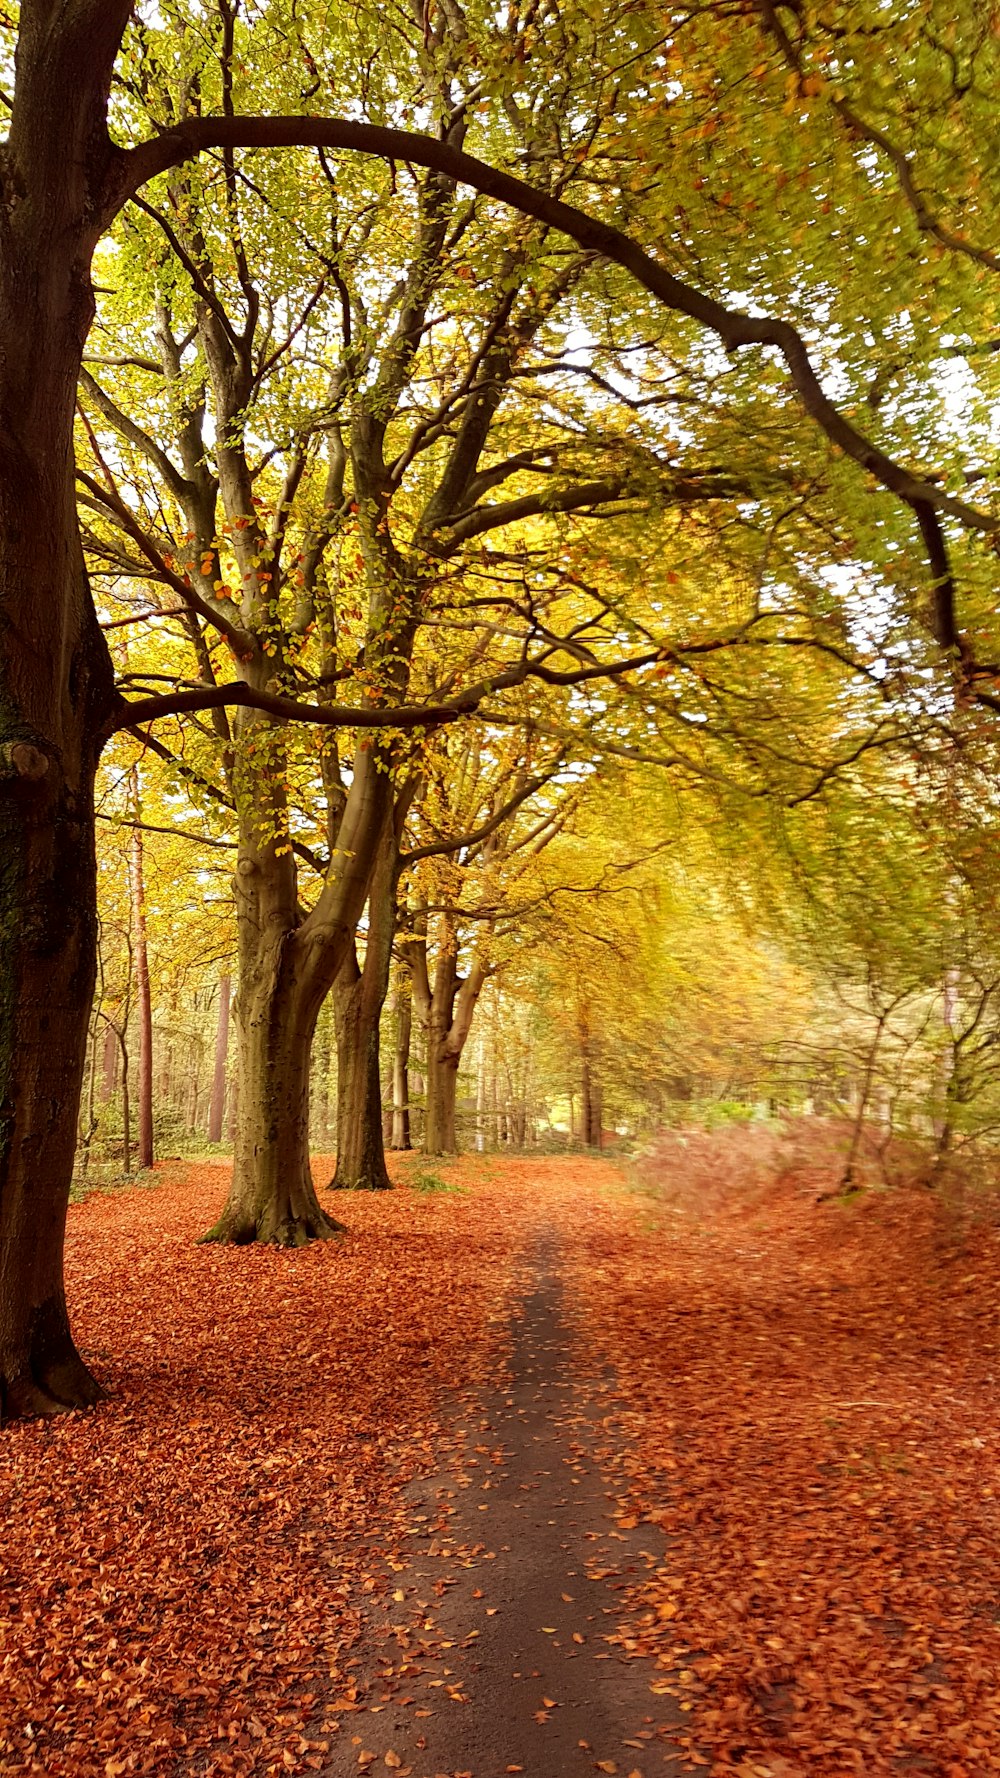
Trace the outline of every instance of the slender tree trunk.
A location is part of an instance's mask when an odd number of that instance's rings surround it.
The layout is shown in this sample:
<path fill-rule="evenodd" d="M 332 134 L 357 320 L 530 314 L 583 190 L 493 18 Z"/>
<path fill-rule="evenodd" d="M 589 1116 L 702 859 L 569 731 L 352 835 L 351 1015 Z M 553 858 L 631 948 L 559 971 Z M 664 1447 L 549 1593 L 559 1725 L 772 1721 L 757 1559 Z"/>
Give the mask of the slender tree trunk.
<path fill-rule="evenodd" d="M 78 1140 L 79 1155 L 78 1170 L 81 1182 L 87 1178 L 92 1142 L 98 1126 L 98 1119 L 96 1113 L 96 1085 L 98 1062 L 98 1033 L 95 1028 L 90 1045 L 86 1093 L 85 1097 L 86 1113 L 84 1129 Z"/>
<path fill-rule="evenodd" d="M 331 1136 L 330 1096 L 330 1081 L 332 1050 L 331 1035 L 333 1017 L 331 998 L 324 1005 L 317 1023 L 312 1052 L 310 1110 L 311 1122 L 315 1143 L 324 1152 Z"/>
<path fill-rule="evenodd" d="M 117 1037 L 113 1026 L 107 1022 L 104 1031 L 101 1099 L 104 1104 L 112 1098 L 116 1087 L 118 1051 Z"/>
<path fill-rule="evenodd" d="M 856 1184 L 856 1169 L 864 1138 L 866 1117 L 881 1044 L 891 1008 L 885 1008 L 878 1015 L 873 1038 L 867 1053 L 863 1072 L 857 1095 L 857 1103 L 848 1150 L 839 1184 L 839 1191 L 846 1192 Z"/>
<path fill-rule="evenodd" d="M 486 1108 L 486 1072 L 484 1047 L 480 1045 L 477 1072 L 475 1148 L 477 1152 L 484 1153 L 486 1146 L 485 1124 Z"/>
<path fill-rule="evenodd" d="M 578 1010 L 578 1033 L 581 1063 L 581 1133 L 583 1142 L 587 1147 L 598 1148 L 602 1147 L 602 1094 L 596 1070 L 592 1036 L 587 1009 Z"/>
<path fill-rule="evenodd" d="M 387 823 L 369 895 L 369 919 L 364 968 L 359 969 L 355 950 L 350 954 L 333 987 L 338 1051 L 337 1164 L 331 1188 L 342 1190 L 382 1190 L 391 1188 L 384 1153 L 380 1067 L 380 1020 L 389 982 L 396 910 L 397 850 Z"/>
<path fill-rule="evenodd" d="M 212 1092 L 209 1111 L 208 1138 L 213 1143 L 220 1143 L 222 1138 L 226 1085 L 230 1016 L 231 986 L 231 976 L 227 973 L 220 977 L 217 1027 Z"/>
<path fill-rule="evenodd" d="M 132 830 L 131 859 L 132 922 L 136 977 L 136 1008 L 138 1028 L 137 1087 L 137 1165 L 140 1170 L 152 1168 L 154 1159 L 153 1126 L 153 1089 L 152 1018 L 144 880 L 143 840 L 140 828 L 136 826 Z M 140 807 L 133 773 L 133 797 L 137 821 Z"/>
<path fill-rule="evenodd" d="M 124 1175 L 128 1176 L 132 1169 L 131 1108 L 129 1074 L 129 1058 L 126 1042 L 126 1034 L 124 1028 L 118 1033 L 121 1056 L 122 1076 L 122 1166 Z"/>
<path fill-rule="evenodd" d="M 393 1113 L 391 1146 L 395 1150 L 408 1151 L 411 1147 L 409 1096 L 410 1089 L 409 1068 L 412 1021 L 412 1001 L 408 981 L 402 980 L 398 989 L 395 1040 L 393 1058 Z"/>

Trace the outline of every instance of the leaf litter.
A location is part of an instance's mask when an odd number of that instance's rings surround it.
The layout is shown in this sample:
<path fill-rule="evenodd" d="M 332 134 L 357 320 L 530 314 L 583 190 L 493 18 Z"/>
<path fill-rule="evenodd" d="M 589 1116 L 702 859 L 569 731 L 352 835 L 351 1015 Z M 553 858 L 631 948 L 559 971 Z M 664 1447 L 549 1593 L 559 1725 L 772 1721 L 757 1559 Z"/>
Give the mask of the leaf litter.
<path fill-rule="evenodd" d="M 661 1668 L 652 1690 L 678 1697 L 691 1725 L 681 1742 L 695 1767 L 776 1778 L 915 1772 L 958 1778 L 1000 1772 L 1000 1432 L 996 1415 L 1000 1375 L 1000 1193 L 876 1192 L 848 1204 L 823 1203 L 791 1179 L 748 1196 L 670 1187 L 669 1197 L 606 1194 L 575 1205 L 566 1247 L 581 1342 L 617 1373 L 618 1400 L 601 1461 L 617 1482 L 622 1525 L 637 1524 L 648 1540 L 652 1573 L 634 1592 L 623 1647 Z"/>
<path fill-rule="evenodd" d="M 351 1732 L 374 1704 L 369 1634 L 374 1610 L 387 1623 L 398 1600 L 405 1484 L 456 1450 L 454 1406 L 501 1373 L 529 1227 L 554 1224 L 583 1366 L 614 1367 L 599 1459 L 622 1525 L 647 1548 L 647 1577 L 622 1607 L 619 1644 L 648 1668 L 653 1703 L 676 1697 L 691 1726 L 662 1768 L 787 1778 L 918 1772 L 953 1778 L 1000 1772 L 1000 1552 L 996 1424 L 1000 1265 L 996 1199 L 942 1202 L 925 1193 L 876 1194 L 849 1207 L 818 1205 L 791 1180 L 767 1192 L 669 1203 L 622 1193 L 619 1171 L 605 1162 L 469 1160 L 448 1170 L 469 1195 L 351 1197 L 347 1238 L 291 1254 L 194 1246 L 224 1192 L 224 1168 L 195 1165 L 154 1192 L 96 1196 L 71 1212 L 68 1273 L 78 1340 L 114 1397 L 95 1414 L 7 1428 L 0 1449 L 0 1770 L 73 1778 L 326 1771 L 339 1745 L 360 1771 L 376 1769 L 364 1736 Z M 409 1771 L 392 1750 L 378 1765 Z"/>

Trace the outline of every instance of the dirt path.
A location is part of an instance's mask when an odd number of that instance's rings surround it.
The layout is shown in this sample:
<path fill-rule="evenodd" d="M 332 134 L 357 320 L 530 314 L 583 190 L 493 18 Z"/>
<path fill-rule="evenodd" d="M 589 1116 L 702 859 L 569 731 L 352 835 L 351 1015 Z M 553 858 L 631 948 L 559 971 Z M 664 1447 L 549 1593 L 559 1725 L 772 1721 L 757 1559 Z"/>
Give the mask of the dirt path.
<path fill-rule="evenodd" d="M 422 1778 L 497 1778 L 520 1771 L 532 1778 L 580 1778 L 598 1771 L 633 1775 L 680 1768 L 670 1726 L 678 1721 L 672 1700 L 651 1694 L 650 1682 L 662 1676 L 648 1661 L 630 1659 L 610 1639 L 622 1608 L 621 1594 L 658 1564 L 662 1537 L 620 1530 L 593 1451 L 613 1393 L 611 1377 L 584 1374 L 562 1311 L 558 1235 L 550 1226 L 540 1241 L 522 1313 L 513 1322 L 509 1389 L 488 1395 L 466 1427 L 462 1468 L 432 1475 L 410 1489 L 412 1519 L 398 1558 L 408 1566 L 398 1576 L 393 1625 L 380 1630 L 374 1614 L 370 1633 L 381 1643 L 380 1674 L 364 1710 L 345 1718 L 329 1777 L 390 1768 Z"/>

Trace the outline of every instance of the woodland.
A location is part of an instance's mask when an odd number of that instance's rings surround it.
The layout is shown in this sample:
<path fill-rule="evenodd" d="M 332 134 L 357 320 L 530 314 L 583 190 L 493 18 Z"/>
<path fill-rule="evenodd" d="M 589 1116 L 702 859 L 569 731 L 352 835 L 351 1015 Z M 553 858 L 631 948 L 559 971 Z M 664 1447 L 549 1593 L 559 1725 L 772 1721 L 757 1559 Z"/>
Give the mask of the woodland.
<path fill-rule="evenodd" d="M 988 1364 L 1000 1275 L 993 1239 L 1000 1140 L 1000 629 L 997 608 L 1000 293 L 999 12 L 985 3 L 764 0 L 396 0 L 23 0 L 0 10 L 0 1410 L 11 1540 L 14 1719 L 0 1719 L 0 1770 L 81 1773 L 418 1769 L 363 1734 L 346 1764 L 308 1729 L 315 1708 L 344 1740 L 367 1695 L 347 1656 L 365 1633 L 351 1587 L 372 1590 L 371 1539 L 393 1573 L 404 1524 L 390 1481 L 442 1460 L 446 1387 L 471 1401 L 517 1350 L 502 1330 L 554 1240 L 573 1338 L 622 1382 L 600 1452 L 625 1526 L 665 1530 L 674 1563 L 633 1584 L 614 1649 L 653 1666 L 684 1718 L 652 1722 L 626 1748 L 672 1735 L 679 1763 L 758 1773 L 1000 1770 L 987 1460 Z M 171 1425 L 219 1476 L 196 1482 L 179 1538 L 219 1621 L 195 1654 L 159 1548 L 102 1526 L 118 1463 L 122 1513 L 168 1510 Z M 343 1568 L 337 1632 L 305 1556 L 249 1572 L 221 1524 L 247 1462 L 291 1542 Z M 149 1678 L 139 1621 L 105 1647 L 130 1571 L 160 1600 L 162 1648 Z M 260 1658 L 253 1728 L 235 1597 L 287 1640 Z M 819 1544 L 789 1508 L 806 1555 L 781 1546 L 771 1513 L 832 1488 Z M 963 1535 L 909 1476 L 937 1437 Z M 313 1462 L 325 1525 L 281 1515 Z M 251 1459 L 242 1406 L 258 1388 L 272 1443 Z M 365 1357 L 365 1432 L 351 1430 L 350 1344 Z M 79 1523 L 59 1497 L 61 1451 L 79 1479 Z M 911 1581 L 904 1526 L 925 1540 L 926 1587 Z M 124 1564 L 111 1617 L 100 1577 L 113 1547 Z M 795 1370 L 798 1343 L 822 1354 L 823 1378 Z M 853 1513 L 856 1566 L 834 1585 Z"/>

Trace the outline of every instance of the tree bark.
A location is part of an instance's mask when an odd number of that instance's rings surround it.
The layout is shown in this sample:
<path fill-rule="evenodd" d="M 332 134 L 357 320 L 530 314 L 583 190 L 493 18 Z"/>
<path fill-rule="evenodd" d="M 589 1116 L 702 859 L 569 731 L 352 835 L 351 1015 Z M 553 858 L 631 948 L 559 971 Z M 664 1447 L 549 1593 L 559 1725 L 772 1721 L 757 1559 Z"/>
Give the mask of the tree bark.
<path fill-rule="evenodd" d="M 218 1015 L 212 1091 L 209 1111 L 208 1138 L 213 1143 L 220 1143 L 222 1138 L 225 1098 L 230 1018 L 231 978 L 227 972 L 220 978 Z"/>
<path fill-rule="evenodd" d="M 369 894 L 369 919 L 364 967 L 360 969 L 354 949 L 334 983 L 338 1065 L 337 1133 L 337 1166 L 330 1188 L 341 1190 L 391 1190 L 384 1152 L 380 1066 L 380 1019 L 388 988 L 396 915 L 397 847 L 388 823 Z"/>
<path fill-rule="evenodd" d="M 581 1014 L 579 1021 L 579 1033 L 581 1057 L 581 1108 L 582 1138 L 587 1147 L 600 1149 L 602 1145 L 602 1092 L 596 1072 L 592 1041 L 589 1023 L 585 1014 Z"/>
<path fill-rule="evenodd" d="M 136 979 L 136 1005 L 138 1028 L 137 1085 L 137 1165 L 140 1170 L 150 1169 L 154 1162 L 152 1020 L 144 881 L 143 841 L 139 825 L 132 829 L 131 865 L 132 914 Z M 133 777 L 133 786 L 137 823 L 139 818 L 139 806 Z"/>
<path fill-rule="evenodd" d="M 458 1149 L 456 1110 L 459 1056 L 436 1047 L 429 1052 L 426 1125 L 424 1149 L 427 1154 L 456 1154 Z"/>
<path fill-rule="evenodd" d="M 329 1188 L 337 1190 L 381 1190 L 390 1188 L 383 1147 L 381 1089 L 379 1070 L 378 1013 L 365 999 L 364 974 L 353 957 L 334 984 L 338 1065 L 336 1169 Z"/>
<path fill-rule="evenodd" d="M 391 783 L 384 756 L 362 745 L 355 755 L 351 794 L 338 833 L 337 860 L 311 913 L 302 920 L 291 848 L 281 840 L 283 766 L 277 758 L 267 773 L 245 765 L 249 783 L 238 784 L 241 832 L 236 878 L 239 988 L 234 1011 L 239 1057 L 239 1105 L 232 1180 L 225 1207 L 205 1239 L 243 1243 L 257 1241 L 293 1246 L 336 1234 L 342 1226 L 324 1213 L 316 1195 L 309 1161 L 309 1075 L 311 1051 L 319 1010 L 349 954 L 391 804 Z M 263 801 L 269 793 L 275 799 L 269 809 Z M 247 725 L 259 719 L 248 711 Z"/>
<path fill-rule="evenodd" d="M 456 934 L 451 916 L 443 917 L 432 988 L 428 977 L 426 932 L 418 931 L 409 942 L 414 986 L 414 1005 L 427 1030 L 426 1106 L 423 1151 L 430 1155 L 458 1153 L 456 1110 L 458 1071 L 477 1003 L 488 973 L 480 958 L 474 958 L 467 978 L 460 980 L 457 970 Z"/>
<path fill-rule="evenodd" d="M 294 1247 L 335 1234 L 340 1226 L 324 1214 L 317 1198 L 309 1161 L 309 1071 L 311 1047 L 319 1005 L 310 967 L 294 932 L 271 927 L 262 915 L 275 874 L 265 854 L 242 850 L 238 866 L 239 987 L 233 1014 L 238 1038 L 240 1091 L 231 1186 L 222 1215 L 202 1239 L 239 1244 L 258 1242 Z"/>
<path fill-rule="evenodd" d="M 115 699 L 110 659 L 92 604 L 77 528 L 72 434 L 77 377 L 93 310 L 90 261 L 101 228 L 102 200 L 115 156 L 104 123 L 114 56 L 131 7 L 120 0 L 101 6 L 79 0 L 53 20 L 54 8 L 33 4 L 21 10 L 14 101 L 3 157 L 4 204 L 0 218 L 0 1415 L 45 1412 L 92 1403 L 100 1395 L 71 1338 L 63 1282 L 63 1243 L 96 962 L 96 882 L 93 787 L 101 730 Z"/>
<path fill-rule="evenodd" d="M 393 1048 L 393 1132 L 390 1139 L 394 1149 L 409 1150 L 409 1039 L 413 1025 L 413 1000 L 409 991 L 409 981 L 400 981 L 395 1012 L 395 1044 Z"/>

